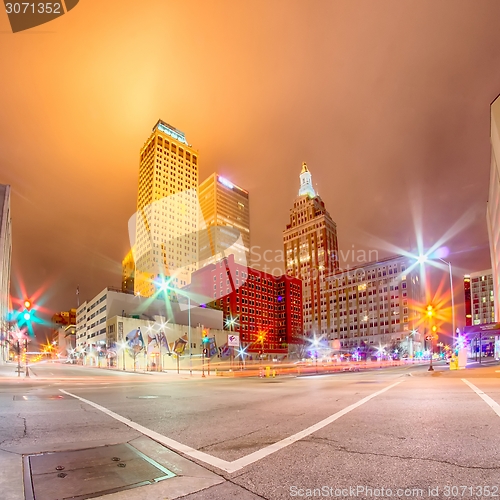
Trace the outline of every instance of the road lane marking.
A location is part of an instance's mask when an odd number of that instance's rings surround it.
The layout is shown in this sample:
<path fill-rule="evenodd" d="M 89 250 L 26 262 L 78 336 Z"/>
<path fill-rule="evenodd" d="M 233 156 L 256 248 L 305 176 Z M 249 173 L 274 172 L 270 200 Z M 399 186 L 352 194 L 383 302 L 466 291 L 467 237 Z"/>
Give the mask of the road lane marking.
<path fill-rule="evenodd" d="M 234 472 L 269 455 L 290 445 L 314 433 L 362 405 L 381 394 L 402 383 L 402 381 L 397 382 L 376 392 L 341 410 L 319 422 L 295 434 L 241 458 L 234 461 L 230 464 L 232 468 L 230 472 Z"/>
<path fill-rule="evenodd" d="M 172 449 L 186 455 L 229 472 L 229 467 L 231 463 L 200 451 L 171 439 L 145 427 L 104 407 L 84 398 L 77 396 L 62 389 L 58 389 L 63 393 L 79 400 L 99 410 L 111 417 L 121 422 L 135 430 Z"/>
<path fill-rule="evenodd" d="M 213 456 L 190 447 L 160 434 L 89 400 L 83 398 L 61 389 L 59 391 L 83 402 L 101 411 L 111 417 L 117 420 L 173 450 L 177 451 L 185 455 L 216 467 L 229 473 L 233 473 L 278 451 L 320 430 L 331 423 L 383 393 L 400 384 L 404 381 L 401 380 L 370 395 L 365 397 L 315 424 L 295 434 L 263 448 L 246 456 L 231 462 Z"/>
<path fill-rule="evenodd" d="M 464 383 L 470 387 L 479 397 L 489 405 L 496 414 L 500 417 L 500 405 L 490 397 L 466 379 L 461 379 Z"/>

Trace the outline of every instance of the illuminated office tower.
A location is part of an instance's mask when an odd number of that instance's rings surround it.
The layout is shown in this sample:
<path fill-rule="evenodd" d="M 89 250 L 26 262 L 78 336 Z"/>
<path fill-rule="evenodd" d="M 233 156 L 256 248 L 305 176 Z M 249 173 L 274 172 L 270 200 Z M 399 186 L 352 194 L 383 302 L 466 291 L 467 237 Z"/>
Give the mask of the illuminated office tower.
<path fill-rule="evenodd" d="M 207 228 L 200 232 L 199 241 L 199 261 L 201 266 L 215 262 L 226 256 L 231 254 L 235 256 L 235 262 L 244 265 L 250 265 L 250 234 L 249 211 L 249 193 L 218 174 L 214 173 L 199 185 L 199 201 L 203 219 L 201 225 L 205 224 Z"/>
<path fill-rule="evenodd" d="M 122 262 L 122 293 L 129 293 L 133 294 L 134 292 L 135 263 L 132 250 L 130 250 L 125 257 Z"/>
<path fill-rule="evenodd" d="M 199 205 L 197 197 L 198 177 L 198 152 L 187 143 L 184 133 L 160 120 L 154 126 L 151 134 L 141 149 L 137 208 L 137 212 L 129 222 L 130 241 L 135 263 L 134 290 L 136 294 L 149 297 L 157 290 L 157 278 L 169 277 L 171 286 L 180 288 L 190 283 L 190 275 L 197 267 L 198 249 Z"/>
<path fill-rule="evenodd" d="M 339 269 L 337 233 L 336 224 L 332 219 L 319 195 L 315 191 L 312 184 L 312 177 L 305 162 L 303 163 L 300 178 L 300 186 L 298 195 L 290 212 L 290 221 L 283 233 L 286 273 L 291 276 L 301 279 L 303 283 L 303 312 L 304 332 L 309 334 L 322 332 L 322 315 L 325 316 L 324 305 L 324 297 L 326 284 L 325 278 Z"/>

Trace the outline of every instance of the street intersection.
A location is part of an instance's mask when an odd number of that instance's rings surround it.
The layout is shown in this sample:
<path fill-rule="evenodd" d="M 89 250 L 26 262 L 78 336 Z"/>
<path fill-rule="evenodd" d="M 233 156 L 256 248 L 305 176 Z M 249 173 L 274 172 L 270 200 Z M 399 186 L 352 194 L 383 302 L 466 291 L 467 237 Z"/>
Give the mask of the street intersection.
<path fill-rule="evenodd" d="M 35 499 L 63 498 L 73 479 L 82 498 L 132 499 L 197 498 L 258 498 L 273 499 L 314 496 L 370 498 L 370 487 L 383 496 L 446 496 L 449 487 L 485 488 L 494 496 L 500 486 L 500 366 L 496 363 L 450 372 L 445 364 L 428 373 L 427 366 L 404 366 L 352 373 L 266 378 L 202 377 L 198 374 L 181 373 L 139 374 L 60 364 L 33 365 L 30 378 L 15 378 L 14 365 L 3 366 L 0 381 L 0 481 L 5 499 L 23 500 L 23 482 L 33 489 Z M 97 449 L 127 443 L 176 476 L 135 488 L 105 493 L 106 476 L 88 481 L 82 490 L 78 475 L 69 470 L 66 477 L 30 476 L 25 456 L 51 452 Z M 461 496 L 478 497 L 478 489 L 464 489 Z"/>

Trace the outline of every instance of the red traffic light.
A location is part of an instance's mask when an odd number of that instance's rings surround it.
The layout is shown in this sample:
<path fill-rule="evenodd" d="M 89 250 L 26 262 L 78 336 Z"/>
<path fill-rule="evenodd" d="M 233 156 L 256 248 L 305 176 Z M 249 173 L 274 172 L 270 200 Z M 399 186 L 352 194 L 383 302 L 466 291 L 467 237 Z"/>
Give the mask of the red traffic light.
<path fill-rule="evenodd" d="M 29 299 L 25 299 L 24 303 L 24 307 L 27 309 L 30 309 L 32 305 L 32 303 Z"/>

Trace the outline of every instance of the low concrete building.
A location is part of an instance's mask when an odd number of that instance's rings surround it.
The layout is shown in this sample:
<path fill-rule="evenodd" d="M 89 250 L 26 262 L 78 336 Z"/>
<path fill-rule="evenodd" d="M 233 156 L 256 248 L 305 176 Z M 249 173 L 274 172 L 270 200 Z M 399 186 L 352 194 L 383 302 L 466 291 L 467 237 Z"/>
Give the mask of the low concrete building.
<path fill-rule="evenodd" d="M 146 325 L 156 322 L 155 318 L 162 318 L 163 322 L 180 325 L 202 326 L 206 328 L 222 330 L 223 320 L 223 312 L 201 307 L 187 307 L 191 305 L 186 299 L 182 305 L 183 296 L 176 297 L 174 292 L 168 299 L 163 298 L 153 299 L 124 293 L 117 289 L 107 287 L 92 299 L 85 302 L 77 309 L 76 322 L 76 350 L 83 363 L 98 366 L 105 364 L 108 348 L 112 347 L 108 338 L 108 322 L 111 318 L 120 317 L 122 326 L 127 319 L 140 321 L 136 325 Z M 124 342 L 124 337 L 115 337 L 112 342 Z M 116 327 L 118 332 L 118 321 Z"/>
<path fill-rule="evenodd" d="M 76 325 L 71 324 L 69 325 L 62 326 L 58 328 L 57 343 L 57 352 L 59 357 L 66 358 L 70 358 L 74 352 L 76 345 Z"/>
<path fill-rule="evenodd" d="M 185 325 L 175 324 L 165 321 L 163 317 L 156 317 L 152 320 L 148 320 L 115 316 L 107 321 L 107 349 L 105 363 L 102 358 L 102 354 L 94 349 L 90 350 L 89 356 L 94 357 L 92 365 L 127 370 L 144 370 L 149 371 L 174 370 L 178 368 L 184 370 L 191 368 L 195 370 L 202 369 L 204 364 L 208 367 L 209 362 L 229 360 L 234 353 L 228 346 L 228 335 L 232 334 L 226 330 L 211 328 L 201 324 L 190 328 Z M 206 342 L 202 342 L 205 335 Z"/>

